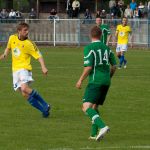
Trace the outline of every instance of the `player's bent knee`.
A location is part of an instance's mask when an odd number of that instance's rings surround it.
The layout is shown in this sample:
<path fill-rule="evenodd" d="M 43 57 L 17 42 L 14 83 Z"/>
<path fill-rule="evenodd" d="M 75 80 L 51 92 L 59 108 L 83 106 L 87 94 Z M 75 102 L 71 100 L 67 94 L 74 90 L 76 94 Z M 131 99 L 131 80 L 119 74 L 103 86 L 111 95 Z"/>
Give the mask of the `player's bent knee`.
<path fill-rule="evenodd" d="M 22 84 L 21 87 L 21 92 L 26 93 L 28 96 L 32 91 L 32 90 L 28 85 L 24 84 Z"/>
<path fill-rule="evenodd" d="M 27 99 L 29 98 L 29 95 L 23 92 L 22 91 L 22 96 Z"/>
<path fill-rule="evenodd" d="M 25 86 L 21 86 L 21 92 L 27 94 L 29 94 L 30 93 L 28 89 L 29 88 Z"/>
<path fill-rule="evenodd" d="M 85 114 L 86 110 L 84 106 L 83 107 L 82 105 L 82 110 Z"/>
<path fill-rule="evenodd" d="M 92 108 L 92 104 L 87 102 L 88 103 L 83 103 L 82 109 L 83 113 L 84 111 L 85 113 L 88 108 Z"/>

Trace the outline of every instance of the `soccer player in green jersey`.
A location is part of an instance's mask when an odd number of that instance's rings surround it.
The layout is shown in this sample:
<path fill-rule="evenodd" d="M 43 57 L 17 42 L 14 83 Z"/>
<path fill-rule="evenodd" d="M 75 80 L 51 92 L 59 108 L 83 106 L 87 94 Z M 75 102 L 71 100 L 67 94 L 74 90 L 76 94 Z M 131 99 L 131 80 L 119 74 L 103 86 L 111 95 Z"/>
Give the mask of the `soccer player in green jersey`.
<path fill-rule="evenodd" d="M 101 39 L 101 43 L 102 42 L 107 45 L 108 45 L 111 37 L 111 32 L 109 26 L 106 24 L 102 24 L 102 19 L 99 17 L 96 18 L 96 23 L 99 28 L 100 26 L 101 32 L 102 30 L 102 35 L 100 41 Z"/>
<path fill-rule="evenodd" d="M 108 126 L 106 126 L 104 122 L 102 120 L 99 113 L 98 108 L 99 105 L 103 105 L 106 96 L 111 82 L 111 78 L 115 72 L 116 68 L 116 62 L 115 57 L 113 53 L 110 49 L 110 48 L 100 41 L 100 38 L 102 33 L 99 27 L 95 26 L 91 29 L 90 37 L 91 36 L 92 43 L 91 43 L 84 48 L 84 67 L 83 72 L 80 77 L 76 84 L 76 86 L 79 90 L 81 87 L 82 83 L 84 79 L 89 76 L 89 82 L 86 88 L 85 93 L 83 99 L 83 103 L 82 108 L 83 112 L 87 114 L 90 118 L 92 122 L 92 130 L 91 134 L 90 139 L 95 139 L 96 141 L 100 141 L 105 134 L 110 130 Z"/>

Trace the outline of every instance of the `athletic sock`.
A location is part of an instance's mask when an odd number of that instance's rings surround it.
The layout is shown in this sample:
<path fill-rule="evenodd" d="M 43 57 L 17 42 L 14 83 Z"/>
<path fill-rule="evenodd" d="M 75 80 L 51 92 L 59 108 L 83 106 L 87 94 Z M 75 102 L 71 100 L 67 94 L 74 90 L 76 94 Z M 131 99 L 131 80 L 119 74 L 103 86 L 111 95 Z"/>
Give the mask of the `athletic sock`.
<path fill-rule="evenodd" d="M 120 60 L 120 66 L 122 66 L 122 64 L 124 61 L 124 55 L 121 55 Z"/>
<path fill-rule="evenodd" d="M 98 130 L 98 126 L 93 122 L 91 128 L 91 136 L 94 137 L 97 135 Z"/>
<path fill-rule="evenodd" d="M 124 57 L 124 65 L 126 65 L 127 61 Z"/>
<path fill-rule="evenodd" d="M 40 95 L 37 91 L 33 90 L 31 94 L 33 98 L 34 97 L 38 102 L 40 102 L 42 106 L 46 109 L 47 109 L 48 105 L 45 101 Z"/>
<path fill-rule="evenodd" d="M 87 114 L 96 125 L 100 128 L 102 128 L 106 126 L 103 121 L 102 121 L 100 117 L 96 111 L 97 110 L 91 109 L 93 108 L 88 108 L 86 111 Z"/>
<path fill-rule="evenodd" d="M 31 105 L 42 112 L 44 111 L 43 107 L 41 106 L 35 98 L 30 95 L 28 99 L 28 101 L 30 104 Z"/>
<path fill-rule="evenodd" d="M 98 131 L 98 126 L 93 122 L 92 121 L 91 132 L 91 136 L 94 137 L 97 135 Z M 95 109 L 98 114 L 99 114 L 99 111 L 96 109 Z"/>

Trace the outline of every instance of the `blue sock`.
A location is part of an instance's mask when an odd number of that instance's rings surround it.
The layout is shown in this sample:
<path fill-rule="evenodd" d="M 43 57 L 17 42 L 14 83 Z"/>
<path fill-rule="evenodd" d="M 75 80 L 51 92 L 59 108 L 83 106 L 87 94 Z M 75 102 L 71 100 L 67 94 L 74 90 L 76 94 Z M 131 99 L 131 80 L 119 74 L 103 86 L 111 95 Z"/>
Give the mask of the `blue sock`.
<path fill-rule="evenodd" d="M 121 55 L 116 56 L 119 58 L 120 61 Z"/>
<path fill-rule="evenodd" d="M 43 107 L 41 106 L 35 98 L 30 95 L 28 99 L 28 102 L 34 107 L 42 112 L 44 111 Z"/>
<path fill-rule="evenodd" d="M 120 66 L 122 66 L 122 64 L 124 61 L 124 56 L 123 54 L 120 58 Z"/>
<path fill-rule="evenodd" d="M 124 57 L 124 65 L 126 65 L 127 61 Z"/>
<path fill-rule="evenodd" d="M 48 105 L 43 98 L 39 95 L 37 91 L 33 90 L 31 94 L 38 102 L 40 102 L 43 107 L 47 109 Z"/>

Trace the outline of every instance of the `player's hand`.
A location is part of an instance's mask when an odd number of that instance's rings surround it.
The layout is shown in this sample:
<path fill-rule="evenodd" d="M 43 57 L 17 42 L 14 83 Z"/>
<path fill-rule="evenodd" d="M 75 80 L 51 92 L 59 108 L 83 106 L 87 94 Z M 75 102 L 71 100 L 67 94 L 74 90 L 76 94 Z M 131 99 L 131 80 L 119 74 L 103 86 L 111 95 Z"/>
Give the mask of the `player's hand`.
<path fill-rule="evenodd" d="M 0 60 L 6 59 L 4 58 L 7 57 L 3 54 L 0 55 Z"/>
<path fill-rule="evenodd" d="M 81 89 L 82 82 L 79 80 L 78 81 L 76 84 L 76 88 Z"/>
<path fill-rule="evenodd" d="M 3 54 L 1 55 L 0 56 L 0 60 L 4 59 L 3 58 Z"/>
<path fill-rule="evenodd" d="M 43 67 L 42 70 L 43 74 L 46 75 L 48 74 L 48 69 L 45 67 Z"/>

